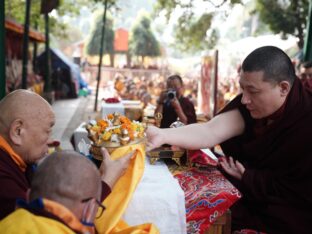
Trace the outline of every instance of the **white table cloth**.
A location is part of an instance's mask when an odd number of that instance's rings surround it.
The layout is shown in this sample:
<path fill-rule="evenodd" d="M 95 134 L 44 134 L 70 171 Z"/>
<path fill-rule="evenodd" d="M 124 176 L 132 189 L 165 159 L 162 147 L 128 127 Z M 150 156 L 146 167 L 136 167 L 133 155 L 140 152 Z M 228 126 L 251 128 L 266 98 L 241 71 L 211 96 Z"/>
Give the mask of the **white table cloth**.
<path fill-rule="evenodd" d="M 186 233 L 185 196 L 183 191 L 177 181 L 172 175 L 168 169 L 165 163 L 160 161 L 153 165 L 150 164 L 148 158 L 146 158 L 145 169 L 144 174 L 141 180 L 125 213 L 124 214 L 123 219 L 130 225 L 138 225 L 144 223 L 152 223 L 156 225 L 161 234 L 181 234 Z"/>
<path fill-rule="evenodd" d="M 161 234 L 182 234 L 186 233 L 185 197 L 184 193 L 176 179 L 172 175 L 163 161 L 157 161 L 155 165 L 151 165 L 148 158 L 146 158 L 145 168 L 143 176 L 135 191 L 131 200 L 122 218 L 130 225 L 137 225 L 145 223 L 154 223 L 160 231 Z M 84 127 L 84 122 L 75 130 L 74 135 L 75 148 L 79 153 L 78 146 L 79 142 L 83 139 L 88 145 L 90 141 L 87 136 L 87 132 Z"/>

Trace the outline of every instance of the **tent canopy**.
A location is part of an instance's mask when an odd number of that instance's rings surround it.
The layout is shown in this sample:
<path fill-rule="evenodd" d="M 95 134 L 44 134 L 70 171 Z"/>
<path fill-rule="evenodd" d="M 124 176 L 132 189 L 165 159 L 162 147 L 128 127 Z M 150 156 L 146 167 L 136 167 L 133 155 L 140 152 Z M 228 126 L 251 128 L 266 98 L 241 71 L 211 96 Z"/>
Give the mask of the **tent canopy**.
<path fill-rule="evenodd" d="M 71 92 L 72 93 L 68 96 L 71 97 L 77 97 L 78 92 L 80 88 L 87 88 L 87 84 L 83 79 L 80 73 L 80 69 L 78 65 L 73 62 L 67 57 L 61 51 L 57 49 L 50 48 L 50 53 L 52 73 L 52 83 L 57 81 L 54 80 L 59 78 L 60 75 L 64 77 L 61 78 L 66 80 L 65 83 L 66 83 L 70 86 Z M 37 57 L 38 68 L 39 68 L 41 74 L 44 74 L 45 72 L 42 68 L 44 69 L 44 65 L 46 57 L 46 53 L 45 51 Z"/>

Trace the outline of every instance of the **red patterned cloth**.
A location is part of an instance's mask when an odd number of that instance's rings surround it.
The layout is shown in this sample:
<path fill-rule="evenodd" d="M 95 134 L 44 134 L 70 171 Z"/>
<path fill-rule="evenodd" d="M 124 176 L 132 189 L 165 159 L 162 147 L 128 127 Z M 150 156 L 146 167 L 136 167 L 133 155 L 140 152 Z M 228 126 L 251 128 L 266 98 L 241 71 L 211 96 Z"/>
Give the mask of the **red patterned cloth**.
<path fill-rule="evenodd" d="M 188 156 L 189 162 L 193 163 L 198 164 L 201 166 L 205 166 L 209 165 L 213 166 L 217 166 L 217 162 L 215 161 L 210 157 L 202 151 L 200 150 L 189 150 L 188 152 Z"/>
<path fill-rule="evenodd" d="M 210 225 L 238 200 L 241 196 L 240 192 L 222 175 L 220 171 L 215 168 L 210 168 L 205 170 L 193 169 L 185 171 L 180 174 L 175 175 L 179 182 L 179 183 L 185 194 L 186 211 L 187 233 L 202 233 L 209 228 Z"/>

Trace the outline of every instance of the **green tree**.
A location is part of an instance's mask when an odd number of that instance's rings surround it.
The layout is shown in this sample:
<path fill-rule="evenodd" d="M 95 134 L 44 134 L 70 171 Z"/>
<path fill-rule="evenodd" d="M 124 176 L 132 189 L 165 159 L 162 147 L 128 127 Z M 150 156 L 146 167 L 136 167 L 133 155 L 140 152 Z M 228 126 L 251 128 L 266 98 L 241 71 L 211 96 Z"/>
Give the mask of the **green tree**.
<path fill-rule="evenodd" d="M 90 55 L 99 55 L 100 51 L 101 37 L 102 33 L 101 28 L 102 30 L 102 25 L 103 11 L 101 14 L 97 14 L 94 22 L 93 29 L 91 32 L 89 39 L 87 43 L 86 52 Z M 111 16 L 108 16 L 106 20 L 105 29 L 105 35 L 103 45 L 103 52 L 110 55 L 111 65 L 111 66 L 115 65 L 113 64 L 114 56 L 114 38 L 113 21 Z"/>
<path fill-rule="evenodd" d="M 213 48 L 216 44 L 219 38 L 219 34 L 217 29 L 212 29 L 211 25 L 214 15 L 213 13 L 204 13 L 200 15 L 196 14 L 195 15 L 196 9 L 195 3 L 199 1 L 171 0 L 157 0 L 156 4 L 154 9 L 156 14 L 164 13 L 168 21 L 173 13 L 177 8 L 178 9 L 183 12 L 179 18 L 174 30 L 175 42 L 176 40 L 175 46 L 179 49 L 183 51 L 194 52 L 199 51 L 205 49 L 209 49 Z M 219 8 L 224 4 L 228 2 L 231 6 L 237 3 L 241 3 L 241 0 L 223 0 L 220 4 L 220 1 L 210 0 L 202 0 L 202 2 L 206 2 L 209 7 Z M 215 4 L 215 2 L 219 2 L 219 4 Z"/>
<path fill-rule="evenodd" d="M 85 0 L 60 0 L 59 8 L 55 9 L 56 14 L 50 14 L 49 21 L 51 33 L 58 38 L 66 38 L 68 33 L 67 31 L 68 25 L 62 21 L 61 17 L 65 15 L 70 16 L 76 16 L 79 14 L 81 6 L 87 6 L 93 9 L 97 6 L 101 5 L 102 0 L 95 0 L 91 1 Z M 23 24 L 25 16 L 25 0 L 5 0 L 5 13 L 6 17 L 13 19 L 17 22 Z M 44 22 L 43 18 L 40 14 L 41 4 L 41 0 L 31 0 L 30 24 L 31 28 L 37 26 L 39 31 L 44 32 Z M 115 4 L 115 0 L 109 0 L 110 4 L 113 5 Z"/>
<path fill-rule="evenodd" d="M 270 0 L 257 0 L 256 8 L 255 11 L 259 12 L 260 18 L 263 22 L 267 24 L 271 30 L 275 33 L 281 33 L 285 37 L 288 35 L 295 35 L 298 39 L 298 47 L 303 49 L 304 41 L 304 35 L 308 16 L 309 0 L 286 0 L 282 1 Z"/>
<path fill-rule="evenodd" d="M 144 13 L 140 13 L 131 31 L 130 35 L 129 46 L 130 52 L 132 55 L 141 56 L 143 63 L 146 56 L 155 57 L 160 55 L 160 46 L 151 29 L 151 21 L 149 17 Z"/>

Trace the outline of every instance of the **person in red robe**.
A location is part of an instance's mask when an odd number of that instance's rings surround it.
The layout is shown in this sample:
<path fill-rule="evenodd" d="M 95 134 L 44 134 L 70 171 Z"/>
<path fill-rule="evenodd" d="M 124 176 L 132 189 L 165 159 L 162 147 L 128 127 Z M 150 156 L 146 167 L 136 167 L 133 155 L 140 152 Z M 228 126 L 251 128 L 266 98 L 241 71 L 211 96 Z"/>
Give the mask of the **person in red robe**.
<path fill-rule="evenodd" d="M 271 46 L 264 46 L 255 50 L 248 55 L 243 62 L 239 81 L 242 92 L 233 100 L 216 116 L 206 123 L 192 125 L 171 129 L 159 129 L 155 127 L 149 127 L 147 131 L 148 143 L 148 150 L 165 143 L 176 145 L 189 149 L 210 148 L 220 143 L 225 155 L 230 156 L 220 159 L 221 169 L 225 174 L 242 193 L 243 197 L 232 208 L 232 231 L 244 229 L 252 229 L 260 232 L 273 233 L 311 233 L 312 214 L 312 153 L 311 149 L 312 115 L 312 92 L 304 87 L 295 74 L 295 70 L 288 56 L 281 49 Z"/>
<path fill-rule="evenodd" d="M 301 65 L 301 73 L 300 75 L 301 81 L 304 87 L 306 87 L 310 89 L 312 89 L 312 63 L 311 61 L 307 61 Z"/>
<path fill-rule="evenodd" d="M 171 124 L 179 119 L 182 123 L 187 124 L 196 123 L 196 116 L 195 109 L 193 104 L 189 98 L 183 96 L 184 90 L 183 82 L 182 78 L 178 75 L 173 75 L 168 77 L 167 82 L 167 91 L 162 92 L 157 102 L 157 106 L 155 112 L 155 113 L 161 113 L 162 117 L 160 125 L 161 128 L 169 128 Z"/>
<path fill-rule="evenodd" d="M 9 214 L 14 211 L 16 200 L 20 198 L 25 200 L 27 191 L 30 187 L 31 178 L 37 162 L 45 156 L 48 152 L 48 145 L 53 141 L 49 138 L 55 121 L 55 117 L 51 106 L 39 95 L 29 91 L 23 90 L 17 90 L 4 97 L 0 102 L 0 108 L 1 112 L 0 119 L 0 208 L 0 220 Z M 102 200 L 110 193 L 113 186 L 126 169 L 132 155 L 132 153 L 118 160 L 110 160 L 108 152 L 104 151 L 104 160 L 100 169 L 102 173 Z"/>
<path fill-rule="evenodd" d="M 60 151 L 54 153 L 46 158 L 37 168 L 32 178 L 31 187 L 27 201 L 21 200 L 18 201 L 18 208 L 0 222 L 0 233 L 72 233 L 95 233 L 94 224 L 94 220 L 102 214 L 105 208 L 100 202 L 101 186 L 101 176 L 95 165 L 87 158 L 74 151 Z"/>

